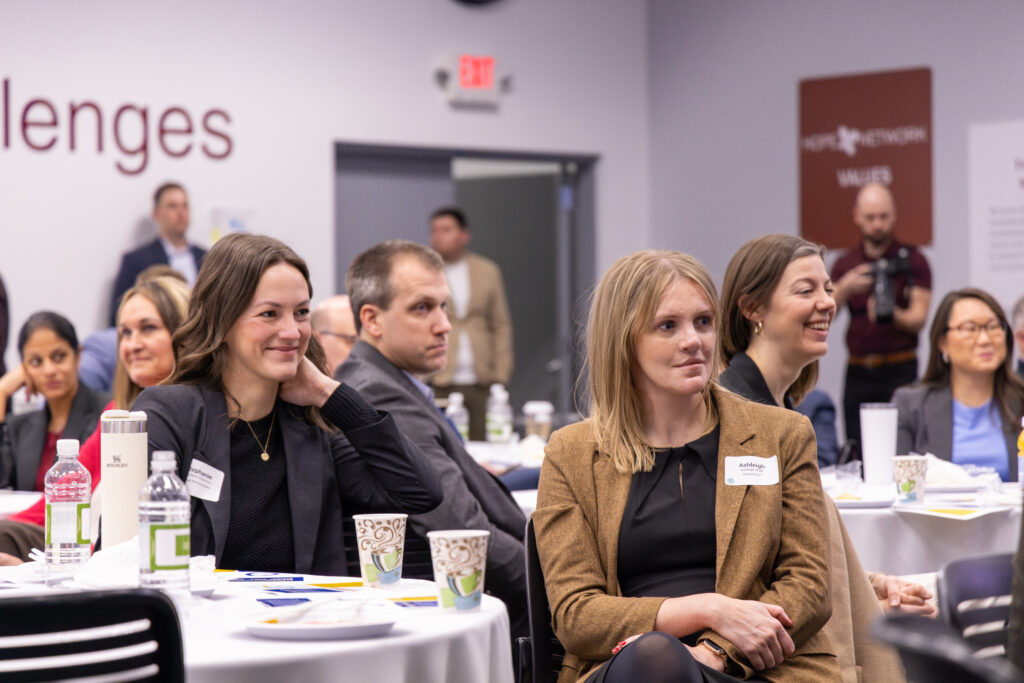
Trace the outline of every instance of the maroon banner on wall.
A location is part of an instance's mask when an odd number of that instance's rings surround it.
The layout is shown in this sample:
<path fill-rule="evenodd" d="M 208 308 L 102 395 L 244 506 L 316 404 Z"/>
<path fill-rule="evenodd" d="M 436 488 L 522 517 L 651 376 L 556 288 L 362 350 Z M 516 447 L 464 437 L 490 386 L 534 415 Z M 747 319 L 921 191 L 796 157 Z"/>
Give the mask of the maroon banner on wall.
<path fill-rule="evenodd" d="M 932 127 L 931 70 L 927 68 L 911 69 L 802 80 L 799 85 L 800 107 L 799 155 L 800 159 L 801 233 L 803 237 L 831 248 L 851 247 L 859 242 L 860 234 L 852 219 L 852 210 L 859 188 L 869 182 L 878 182 L 890 187 L 896 202 L 896 234 L 899 240 L 916 245 L 930 244 L 932 239 Z"/>

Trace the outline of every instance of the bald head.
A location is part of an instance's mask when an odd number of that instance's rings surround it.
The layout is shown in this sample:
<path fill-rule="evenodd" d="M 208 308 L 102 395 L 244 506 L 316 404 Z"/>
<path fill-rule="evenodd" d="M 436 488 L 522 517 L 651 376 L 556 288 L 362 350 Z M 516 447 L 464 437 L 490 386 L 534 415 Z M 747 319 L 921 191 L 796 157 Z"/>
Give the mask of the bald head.
<path fill-rule="evenodd" d="M 861 231 L 862 237 L 866 244 L 874 250 L 880 250 L 884 253 L 892 240 L 896 216 L 894 199 L 889 189 L 885 186 L 878 183 L 868 183 L 861 187 L 858 193 L 853 213 L 855 222 Z"/>
<path fill-rule="evenodd" d="M 357 339 L 354 318 L 348 295 L 336 295 L 325 300 L 316 306 L 311 316 L 311 325 L 325 351 L 329 368 L 333 374 L 348 356 Z"/>

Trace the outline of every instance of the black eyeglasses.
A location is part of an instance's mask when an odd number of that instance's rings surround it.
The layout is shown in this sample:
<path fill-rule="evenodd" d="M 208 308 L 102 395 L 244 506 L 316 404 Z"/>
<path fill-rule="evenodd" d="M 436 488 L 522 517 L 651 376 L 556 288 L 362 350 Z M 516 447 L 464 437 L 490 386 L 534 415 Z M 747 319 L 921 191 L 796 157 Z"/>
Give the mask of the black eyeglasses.
<path fill-rule="evenodd" d="M 974 321 L 968 321 L 961 323 L 956 326 L 950 326 L 945 329 L 948 331 L 954 331 L 961 339 L 971 339 L 976 338 L 983 329 L 993 341 L 1005 339 L 1006 330 L 1002 322 L 998 320 L 992 320 L 982 326 Z"/>

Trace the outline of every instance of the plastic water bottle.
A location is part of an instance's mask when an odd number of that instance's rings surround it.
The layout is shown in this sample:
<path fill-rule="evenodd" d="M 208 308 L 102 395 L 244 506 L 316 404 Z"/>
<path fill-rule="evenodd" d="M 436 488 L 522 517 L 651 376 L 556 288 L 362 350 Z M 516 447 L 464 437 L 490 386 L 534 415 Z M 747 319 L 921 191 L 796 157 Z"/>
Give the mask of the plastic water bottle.
<path fill-rule="evenodd" d="M 91 476 L 86 468 L 78 462 L 79 442 L 74 439 L 62 439 L 57 441 L 57 458 L 55 463 L 47 472 L 44 480 L 45 502 L 45 552 L 48 582 L 56 584 L 70 578 L 89 558 L 91 550 L 90 514 Z"/>
<path fill-rule="evenodd" d="M 492 384 L 490 388 L 490 395 L 487 402 L 486 417 L 486 433 L 488 442 L 506 443 L 511 440 L 512 428 L 512 413 L 507 390 L 500 384 Z"/>
<path fill-rule="evenodd" d="M 144 588 L 156 588 L 172 594 L 187 595 L 189 590 L 190 526 L 190 495 L 185 485 L 176 473 L 176 458 L 173 451 L 156 451 L 152 454 L 151 467 L 152 474 L 140 490 L 138 507 L 140 562 L 140 586 Z"/>
<path fill-rule="evenodd" d="M 445 411 L 445 415 L 452 423 L 462 437 L 463 441 L 469 441 L 469 419 L 468 412 L 464 404 L 464 395 L 459 392 L 454 392 L 448 395 L 448 405 Z"/>

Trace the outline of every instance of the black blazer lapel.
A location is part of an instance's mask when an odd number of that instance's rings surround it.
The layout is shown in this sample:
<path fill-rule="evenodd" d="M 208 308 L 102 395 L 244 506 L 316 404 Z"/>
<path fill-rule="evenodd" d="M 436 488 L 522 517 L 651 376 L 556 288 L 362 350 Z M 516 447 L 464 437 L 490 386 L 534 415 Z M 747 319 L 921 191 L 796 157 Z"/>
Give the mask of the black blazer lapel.
<path fill-rule="evenodd" d="M 81 383 L 73 399 L 68 419 L 62 434 L 62 438 L 74 438 L 84 442 L 84 433 L 93 431 L 88 427 L 96 427 L 96 417 L 90 415 L 94 397 L 90 389 Z"/>
<path fill-rule="evenodd" d="M 307 573 L 312 569 L 323 503 L 323 483 L 328 474 L 323 471 L 326 462 L 320 442 L 319 428 L 290 413 L 296 408 L 278 402 L 276 406 L 277 419 L 282 431 L 286 456 L 286 478 L 291 516 L 296 572 Z M 312 523 L 296 524 L 296 520 L 311 520 Z"/>
<path fill-rule="evenodd" d="M 219 499 L 215 501 L 200 499 L 199 504 L 203 506 L 209 516 L 211 523 L 216 557 L 218 561 L 222 558 L 230 523 L 231 499 L 230 440 L 230 421 L 227 415 L 226 404 L 223 394 L 203 387 L 199 388 L 205 407 L 209 429 L 199 437 L 196 449 L 191 459 L 201 461 L 224 474 Z"/>
<path fill-rule="evenodd" d="M 48 409 L 43 409 L 26 415 L 12 441 L 16 471 L 16 490 L 30 491 L 35 489 L 35 478 L 41 463 L 41 456 L 46 437 L 50 415 Z"/>
<path fill-rule="evenodd" d="M 922 419 L 928 431 L 928 450 L 941 459 L 951 461 L 953 420 L 953 411 L 951 391 L 949 386 L 941 389 L 929 391 L 922 402 Z"/>

